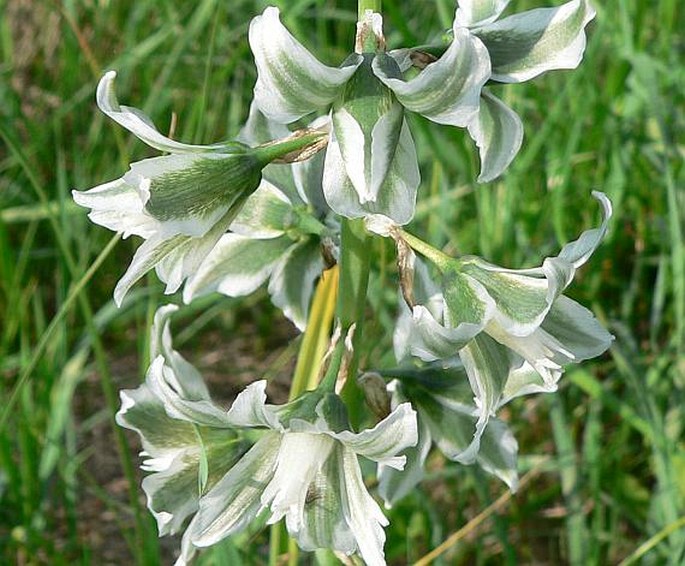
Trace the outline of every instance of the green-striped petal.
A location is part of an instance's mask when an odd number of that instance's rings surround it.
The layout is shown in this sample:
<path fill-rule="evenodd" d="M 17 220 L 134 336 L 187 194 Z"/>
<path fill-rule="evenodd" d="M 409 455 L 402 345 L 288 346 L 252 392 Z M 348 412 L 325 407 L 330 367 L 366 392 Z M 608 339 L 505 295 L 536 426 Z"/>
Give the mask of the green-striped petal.
<path fill-rule="evenodd" d="M 418 76 L 408 81 L 395 77 L 391 71 L 398 66 L 390 56 L 380 55 L 373 60 L 373 69 L 376 76 L 392 90 L 401 104 L 407 109 L 421 114 L 435 122 L 461 127 L 467 126 L 478 110 L 480 91 L 490 76 L 490 62 L 487 51 L 479 39 L 472 35 L 466 29 L 455 26 L 452 44 L 441 58 L 427 66 Z"/>
<path fill-rule="evenodd" d="M 193 299 L 216 291 L 225 295 L 234 297 L 248 295 L 261 286 L 270 276 L 274 268 L 292 244 L 287 237 L 265 240 L 255 240 L 238 234 L 228 233 L 223 235 L 212 251 L 198 268 L 195 274 L 188 282 L 184 290 L 184 301 L 189 302 Z"/>
<path fill-rule="evenodd" d="M 455 19 L 461 26 L 468 27 L 478 26 L 487 24 L 496 20 L 508 5 L 510 0 L 457 0 L 457 9 Z"/>
<path fill-rule="evenodd" d="M 523 126 L 518 115 L 497 98 L 487 91 L 483 89 L 478 113 L 468 126 L 469 133 L 476 143 L 479 149 L 481 169 L 478 181 L 482 183 L 489 182 L 501 175 L 514 158 L 520 149 L 523 138 Z"/>
<path fill-rule="evenodd" d="M 323 184 L 324 195 L 329 206 L 340 215 L 350 218 L 357 218 L 372 214 L 381 214 L 389 217 L 400 225 L 408 223 L 414 215 L 417 191 L 420 179 L 415 146 L 407 124 L 403 121 L 398 145 L 384 181 L 380 187 L 375 201 L 362 203 L 359 195 L 348 176 L 337 138 L 333 132 L 327 149 L 324 167 Z"/>
<path fill-rule="evenodd" d="M 588 0 L 573 0 L 555 8 L 540 8 L 514 15 L 472 30 L 486 46 L 492 62 L 492 79 L 501 82 L 520 82 L 528 80 L 549 70 L 576 68 L 581 61 L 586 45 L 585 26 L 597 15 Z"/>
<path fill-rule="evenodd" d="M 96 93 L 96 101 L 99 108 L 109 117 L 128 130 L 151 147 L 170 153 L 202 153 L 220 151 L 226 149 L 226 144 L 202 145 L 192 145 L 179 142 L 162 135 L 154 125 L 149 117 L 137 108 L 122 106 L 118 103 L 114 87 L 116 71 L 107 71 L 99 81 Z"/>
<path fill-rule="evenodd" d="M 267 117 L 280 123 L 290 123 L 305 115 L 330 105 L 361 62 L 361 57 L 354 57 L 342 68 L 329 67 L 319 61 L 294 38 L 280 22 L 279 11 L 276 7 L 267 7 L 263 14 L 252 19 L 249 31 L 249 41 L 258 71 L 258 77 L 254 92 L 255 102 Z"/>
<path fill-rule="evenodd" d="M 305 329 L 308 317 L 310 301 L 314 291 L 315 282 L 320 276 L 324 268 L 320 242 L 315 239 L 309 239 L 291 247 L 276 265 L 271 277 L 268 288 L 272 301 L 297 328 L 303 331 Z"/>

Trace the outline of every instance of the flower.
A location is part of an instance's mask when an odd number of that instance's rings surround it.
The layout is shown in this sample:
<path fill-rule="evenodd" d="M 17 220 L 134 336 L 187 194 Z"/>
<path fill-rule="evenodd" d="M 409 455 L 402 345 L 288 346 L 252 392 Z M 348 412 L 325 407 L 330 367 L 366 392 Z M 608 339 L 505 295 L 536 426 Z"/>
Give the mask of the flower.
<path fill-rule="evenodd" d="M 83 192 L 73 191 L 73 198 L 80 205 L 91 209 L 89 216 L 92 221 L 112 230 L 123 233 L 124 237 L 135 234 L 146 240 L 136 253 L 131 264 L 114 291 L 115 302 L 119 305 L 132 285 L 154 266 L 161 280 L 167 283 L 166 293 L 175 293 L 187 276 L 196 271 L 199 264 L 229 226 L 249 195 L 256 190 L 260 182 L 262 169 L 273 160 L 295 150 L 299 150 L 321 139 L 322 133 L 294 137 L 279 143 L 253 148 L 235 140 L 209 145 L 191 145 L 178 142 L 162 135 L 147 116 L 138 109 L 119 105 L 114 90 L 115 71 L 108 71 L 98 83 L 96 99 L 98 106 L 104 113 L 152 147 L 170 153 L 164 156 L 147 159 L 131 164 L 129 171 L 120 178 Z"/>
<path fill-rule="evenodd" d="M 153 330 L 153 353 L 157 354 L 142 386 L 136 390 L 122 392 L 122 407 L 117 416 L 118 424 L 135 430 L 141 435 L 145 452 L 150 458 L 144 466 L 154 473 L 143 481 L 149 505 L 160 526 L 160 534 L 178 532 L 185 518 L 193 516 L 183 535 L 182 552 L 177 565 L 188 563 L 199 548 L 209 546 L 243 529 L 263 511 L 267 512 L 269 523 L 285 518 L 289 533 L 305 551 L 325 547 L 349 554 L 357 551 L 368 564 L 384 564 L 383 552 L 385 517 L 364 486 L 358 461 L 359 455 L 401 470 L 405 458 L 396 454 L 416 443 L 416 416 L 409 404 L 400 405 L 385 419 L 371 429 L 356 433 L 350 431 L 344 404 L 335 394 L 316 391 L 307 393 L 287 405 L 275 406 L 266 404 L 266 380 L 253 383 L 240 393 L 228 411 L 224 411 L 212 402 L 197 371 L 172 349 L 167 319 L 175 307 L 164 307 L 157 313 Z M 245 438 L 251 428 L 263 431 L 259 439 L 247 449 Z"/>
<path fill-rule="evenodd" d="M 394 335 L 395 355 L 399 361 L 413 355 L 426 362 L 440 361 L 451 365 L 457 358 L 466 371 L 478 411 L 478 419 L 471 449 L 477 451 L 480 439 L 491 417 L 499 407 L 514 397 L 530 393 L 556 390 L 564 365 L 598 356 L 608 348 L 613 338 L 598 322 L 590 311 L 562 294 L 572 280 L 576 270 L 587 261 L 604 237 L 611 214 L 611 203 L 603 193 L 593 191 L 593 196 L 602 204 L 604 216 L 601 227 L 583 232 L 578 239 L 565 245 L 557 256 L 545 258 L 541 267 L 517 270 L 499 267 L 474 256 L 452 259 L 395 226 L 388 219 L 373 217 L 367 219 L 367 228 L 374 232 L 395 238 L 401 251 L 410 257 L 403 260 L 404 270 L 413 272 L 404 280 L 413 280 L 413 288 L 404 292 L 413 305 L 400 315 Z M 407 247 L 412 246 L 433 262 L 440 272 L 439 285 L 432 280 L 423 264 L 414 264 L 413 251 Z"/>
<path fill-rule="evenodd" d="M 264 171 L 264 178 L 255 193 L 251 195 L 231 225 L 230 232 L 223 235 L 186 283 L 183 296 L 186 304 L 196 297 L 216 291 L 231 297 L 248 295 L 269 279 L 268 290 L 273 302 L 300 330 L 304 330 L 315 282 L 325 267 L 322 255 L 322 246 L 334 247 L 338 237 L 338 229 L 327 216 L 328 208 L 325 204 L 321 188 L 322 155 L 318 154 L 307 161 L 283 165 L 269 165 Z M 240 135 L 243 142 L 254 143 L 287 136 L 287 128 L 266 119 L 253 104 L 246 126 Z M 319 121 L 311 127 L 322 126 Z"/>
<path fill-rule="evenodd" d="M 499 17 L 509 4 L 509 0 L 458 0 L 454 23 L 455 29 L 466 29 L 483 43 L 489 55 L 492 70 L 490 80 L 496 83 L 517 83 L 529 80 L 549 70 L 577 68 L 582 58 L 586 45 L 585 27 L 597 14 L 588 0 L 572 0 L 556 8 L 538 8 L 503 18 Z M 486 183 L 496 178 L 506 169 L 520 149 L 523 137 L 523 127 L 517 114 L 486 88 L 481 93 L 480 111 L 468 125 L 468 132 L 478 146 L 481 160 L 481 172 L 477 181 Z"/>
<path fill-rule="evenodd" d="M 259 73 L 253 97 L 261 111 L 272 120 L 289 123 L 313 112 L 326 111 L 330 106 L 332 126 L 324 169 L 323 188 L 326 199 L 333 210 L 346 217 L 360 217 L 372 213 L 385 214 L 401 225 L 407 223 L 413 216 L 417 190 L 420 179 L 414 143 L 404 117 L 404 109 L 419 113 L 437 122 L 465 128 L 478 110 L 479 92 L 491 73 L 487 51 L 480 40 L 465 30 L 455 28 L 453 42 L 442 57 L 411 81 L 404 81 L 397 60 L 384 52 L 381 15 L 369 11 L 359 25 L 357 51 L 338 68 L 323 65 L 293 37 L 280 22 L 278 8 L 270 7 L 251 21 L 249 39 Z"/>
<path fill-rule="evenodd" d="M 479 412 L 473 401 L 472 392 L 462 366 L 454 365 L 447 368 L 435 367 L 386 370 L 385 375 L 396 377 L 387 386 L 392 395 L 392 407 L 408 401 L 417 412 L 418 444 L 404 452 L 407 458 L 404 470 L 400 472 L 379 464 L 379 492 L 388 507 L 412 491 L 425 475 L 424 468 L 432 443 L 450 460 L 465 464 L 476 463 L 486 471 L 497 476 L 515 491 L 519 482 L 516 467 L 518 446 L 513 434 L 504 422 L 496 418 L 491 418 L 478 443 L 473 441 Z"/>

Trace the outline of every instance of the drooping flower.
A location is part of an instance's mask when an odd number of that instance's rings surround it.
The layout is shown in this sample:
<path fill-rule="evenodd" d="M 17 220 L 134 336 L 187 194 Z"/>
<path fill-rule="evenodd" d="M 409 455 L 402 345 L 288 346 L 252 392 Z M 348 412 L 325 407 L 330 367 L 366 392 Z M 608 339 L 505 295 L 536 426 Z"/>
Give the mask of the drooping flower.
<path fill-rule="evenodd" d="M 273 302 L 300 330 L 304 330 L 315 282 L 325 267 L 322 251 L 323 246 L 335 257 L 338 230 L 323 199 L 321 184 L 322 155 L 318 154 L 309 160 L 286 165 L 273 164 L 266 167 L 261 185 L 247 200 L 243 208 L 231 225 L 230 232 L 223 235 L 184 286 L 184 302 L 214 291 L 233 297 L 250 294 L 268 280 L 268 290 Z M 241 140 L 250 144 L 286 137 L 289 129 L 265 118 L 253 104 L 246 126 L 241 131 Z M 320 122 L 311 127 L 322 126 Z"/>
<path fill-rule="evenodd" d="M 323 65 L 296 40 L 280 22 L 278 8 L 270 7 L 251 22 L 249 38 L 258 71 L 258 78 L 254 93 L 256 105 L 272 120 L 290 123 L 310 113 L 331 110 L 332 129 L 326 156 L 323 185 L 325 197 L 335 212 L 348 217 L 360 217 L 370 213 L 385 214 L 401 225 L 406 223 L 413 217 L 417 188 L 420 180 L 414 144 L 404 117 L 404 109 L 419 113 L 437 122 L 465 128 L 477 111 L 480 91 L 490 74 L 489 57 L 481 41 L 464 30 L 454 29 L 454 39 L 444 56 L 411 81 L 404 81 L 397 61 L 385 52 L 381 15 L 369 11 L 359 26 L 357 51 L 338 68 Z"/>
<path fill-rule="evenodd" d="M 497 476 L 513 490 L 517 488 L 518 480 L 516 464 L 518 446 L 513 434 L 504 422 L 492 417 L 478 442 L 474 442 L 479 412 L 473 401 L 473 393 L 462 367 L 456 365 L 448 368 L 434 367 L 387 370 L 384 374 L 397 377 L 387 385 L 392 394 L 392 407 L 408 401 L 417 412 L 418 432 L 418 443 L 404 452 L 407 458 L 405 469 L 400 472 L 385 466 L 379 466 L 379 492 L 389 506 L 411 492 L 425 476 L 425 462 L 433 444 L 450 460 L 464 464 L 476 463 L 486 471 Z"/>
<path fill-rule="evenodd" d="M 416 420 L 414 412 L 408 404 L 401 405 L 373 428 L 356 433 L 350 431 L 343 403 L 335 394 L 316 391 L 307 393 L 287 405 L 275 406 L 266 404 L 265 381 L 254 382 L 240 393 L 227 412 L 212 402 L 197 371 L 172 349 L 167 318 L 174 309 L 166 306 L 157 313 L 153 334 L 159 337 L 153 346 L 153 353 L 157 353 L 143 385 L 135 391 L 122 391 L 122 407 L 117 417 L 119 424 L 135 430 L 141 435 L 145 452 L 150 457 L 145 467 L 154 473 L 144 480 L 149 506 L 157 518 L 161 535 L 181 531 L 183 520 L 193 516 L 183 535 L 182 554 L 176 565 L 187 564 L 199 548 L 209 546 L 242 530 L 264 511 L 270 523 L 285 517 L 289 533 L 305 551 L 323 547 L 350 554 L 358 551 L 368 564 L 384 564 L 383 552 L 385 517 L 364 486 L 358 461 L 358 455 L 400 470 L 406 459 L 396 454 L 416 443 Z M 248 430 L 264 432 L 249 448 L 244 438 Z"/>
<path fill-rule="evenodd" d="M 585 26 L 597 15 L 589 0 L 572 0 L 554 8 L 539 8 L 502 18 L 502 14 L 509 4 L 509 0 L 458 0 L 452 33 L 466 33 L 478 38 L 486 48 L 491 65 L 490 81 L 497 83 L 521 83 L 550 70 L 576 68 L 582 59 L 586 44 Z M 523 137 L 523 127 L 518 115 L 491 92 L 490 88 L 484 88 L 481 93 L 480 109 L 468 125 L 468 132 L 479 148 L 481 167 L 478 182 L 488 182 L 501 175 L 519 151 Z M 395 56 L 404 63 L 403 70 L 412 64 L 412 50 L 398 50 Z M 427 47 L 416 49 L 420 52 L 427 51 L 429 61 L 433 52 L 438 55 L 443 50 Z M 425 58 L 415 58 L 421 65 L 425 65 Z"/>
<path fill-rule="evenodd" d="M 167 283 L 166 293 L 176 292 L 186 277 L 194 272 L 204 257 L 226 230 L 249 196 L 259 185 L 263 168 L 275 159 L 320 141 L 323 134 L 319 133 L 292 137 L 279 143 L 252 148 L 238 141 L 230 141 L 209 145 L 191 145 L 175 141 L 161 134 L 146 115 L 138 109 L 119 105 L 114 90 L 115 71 L 110 71 L 103 76 L 98 85 L 96 98 L 98 106 L 104 113 L 152 147 L 170 153 L 164 156 L 147 159 L 131 164 L 129 171 L 120 178 L 83 192 L 73 191 L 73 198 L 80 205 L 91 209 L 89 216 L 92 221 L 112 230 L 123 233 L 124 237 L 134 234 L 146 240 L 136 253 L 131 264 L 114 291 L 115 303 L 120 304 L 130 287 L 148 271 L 155 268 L 161 280 Z"/>
<path fill-rule="evenodd" d="M 368 217 L 367 227 L 378 234 L 394 237 L 409 258 L 404 260 L 409 270 L 415 271 L 411 310 L 405 308 L 397 324 L 394 339 L 396 356 L 400 361 L 411 355 L 428 362 L 458 360 L 464 366 L 479 413 L 472 447 L 475 451 L 490 418 L 500 406 L 514 397 L 530 393 L 555 390 L 566 364 L 579 362 L 600 355 L 609 347 L 613 338 L 599 323 L 590 311 L 562 294 L 571 282 L 577 269 L 587 261 L 605 236 L 612 205 L 603 193 L 593 192 L 603 207 L 604 218 L 600 227 L 583 232 L 578 239 L 565 245 L 557 256 L 546 258 L 541 267 L 517 270 L 498 267 L 474 256 L 452 259 L 406 233 L 384 218 Z M 434 263 L 441 275 L 435 283 L 421 263 L 413 269 L 413 253 L 407 246 L 412 246 Z"/>

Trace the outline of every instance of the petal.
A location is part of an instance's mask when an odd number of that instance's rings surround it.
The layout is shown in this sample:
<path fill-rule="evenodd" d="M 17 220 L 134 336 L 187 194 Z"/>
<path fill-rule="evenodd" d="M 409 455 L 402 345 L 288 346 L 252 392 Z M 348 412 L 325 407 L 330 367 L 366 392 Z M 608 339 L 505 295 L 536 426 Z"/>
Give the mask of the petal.
<path fill-rule="evenodd" d="M 320 548 L 327 548 L 350 555 L 358 548 L 353 535 L 348 526 L 343 511 L 343 498 L 345 494 L 343 479 L 341 475 L 341 450 L 337 449 L 332 451 L 319 472 L 315 476 L 309 485 L 305 499 L 303 520 L 298 531 L 288 531 L 303 550 L 310 551 Z"/>
<path fill-rule="evenodd" d="M 403 452 L 406 458 L 405 468 L 401 471 L 379 463 L 378 469 L 379 493 L 388 508 L 413 491 L 425 475 L 424 468 L 426 459 L 430 451 L 432 440 L 428 426 L 419 415 L 418 420 L 418 442 L 416 446 L 408 448 Z"/>
<path fill-rule="evenodd" d="M 473 30 L 486 46 L 492 61 L 492 79 L 502 82 L 523 82 L 549 70 L 558 69 L 571 69 L 577 67 L 581 60 L 586 46 L 585 26 L 597 15 L 588 0 L 573 0 L 555 8 L 540 8 L 513 15 L 498 21 Z"/>
<path fill-rule="evenodd" d="M 142 485 L 148 499 L 148 506 L 155 515 L 160 536 L 180 532 L 187 517 L 197 511 L 200 494 L 200 463 L 201 455 L 199 443 L 195 450 L 183 452 L 174 459 L 166 470 L 152 474 L 143 480 Z M 236 441 L 236 436 L 220 430 L 221 435 L 206 433 L 208 437 L 203 439 L 204 452 L 202 456 L 207 463 L 208 473 L 207 488 L 211 488 L 239 459 L 247 448 L 245 443 Z"/>
<path fill-rule="evenodd" d="M 209 546 L 243 529 L 255 518 L 260 508 L 260 498 L 263 490 L 274 473 L 281 437 L 280 433 L 272 432 L 263 436 L 221 480 L 205 495 L 200 500 L 198 513 L 188 528 L 188 535 L 193 545 L 200 547 Z"/>
<path fill-rule="evenodd" d="M 362 558 L 370 566 L 385 566 L 383 547 L 385 540 L 385 534 L 382 528 L 389 523 L 379 506 L 369 494 L 364 484 L 356 454 L 350 448 L 342 448 L 341 474 L 344 480 L 346 497 L 344 501 L 344 513 L 350 529 L 354 536 Z"/>
<path fill-rule="evenodd" d="M 492 317 L 497 315 L 497 302 L 498 296 L 493 296 L 488 286 L 483 283 L 484 276 L 479 282 L 467 269 L 462 269 L 463 273 L 455 269 L 444 270 L 442 284 L 444 299 L 445 311 L 444 318 L 446 327 L 461 330 L 464 337 L 473 336 L 480 332 Z"/>
<path fill-rule="evenodd" d="M 231 231 L 252 238 L 266 239 L 280 237 L 293 221 L 293 206 L 288 197 L 275 186 L 263 179 L 256 191 L 249 197 L 231 225 Z"/>
<path fill-rule="evenodd" d="M 508 5 L 510 0 L 457 0 L 458 9 L 455 16 L 455 20 L 460 26 L 469 27 L 484 25 L 494 21 L 498 18 Z"/>
<path fill-rule="evenodd" d="M 299 330 L 304 331 L 307 322 L 310 302 L 314 291 L 315 281 L 319 278 L 325 267 L 322 256 L 319 242 L 314 238 L 292 247 L 276 266 L 269 282 L 268 290 L 273 303 L 282 310 L 285 316 L 294 323 Z"/>
<path fill-rule="evenodd" d="M 460 324 L 455 328 L 447 327 L 437 321 L 428 309 L 422 305 L 416 305 L 412 312 L 410 336 L 410 350 L 411 354 L 425 361 L 434 361 L 440 359 L 448 359 L 457 355 L 458 351 L 462 348 L 482 330 L 483 325 L 467 323 Z"/>
<path fill-rule="evenodd" d="M 218 428 L 232 428 L 233 424 L 227 417 L 226 412 L 207 398 L 194 399 L 187 399 L 174 386 L 180 380 L 171 367 L 165 365 L 163 356 L 158 356 L 151 364 L 148 370 L 145 383 L 163 404 L 166 412 L 172 418 L 189 422 L 195 424 Z"/>
<path fill-rule="evenodd" d="M 474 436 L 470 447 L 459 456 L 465 462 L 474 460 L 479 448 L 482 435 L 489 420 L 498 406 L 509 374 L 510 363 L 510 355 L 507 349 L 482 332 L 464 348 L 460 352 L 460 357 L 462 361 L 475 397 L 477 422 Z"/>
<path fill-rule="evenodd" d="M 504 422 L 496 418 L 491 418 L 480 442 L 480 449 L 477 456 L 476 463 L 489 473 L 494 475 L 503 481 L 512 491 L 516 491 L 518 484 L 517 462 L 518 444 L 512 432 Z"/>
<path fill-rule="evenodd" d="M 394 409 L 390 415 L 378 423 L 374 428 L 365 430 L 359 433 L 354 433 L 347 431 L 331 434 L 354 452 L 367 458 L 397 469 L 403 469 L 405 457 L 396 455 L 408 447 L 416 445 L 418 438 L 416 418 L 416 413 L 409 403 L 403 403 Z"/>
<path fill-rule="evenodd" d="M 324 168 L 323 183 L 324 195 L 329 206 L 337 213 L 350 218 L 364 217 L 368 214 L 383 214 L 401 225 L 408 223 L 414 215 L 417 191 L 420 179 L 415 146 L 405 119 L 403 123 L 397 148 L 385 180 L 380 188 L 375 202 L 360 203 L 359 196 L 347 175 L 339 144 L 333 131 L 327 150 Z"/>
<path fill-rule="evenodd" d="M 172 338 L 170 328 L 170 318 L 180 308 L 176 305 L 169 304 L 159 308 L 155 314 L 150 335 L 150 358 L 153 360 L 160 356 L 164 357 L 164 364 L 170 367 L 173 371 L 173 379 L 170 383 L 180 396 L 189 400 L 210 400 L 210 393 L 198 370 L 183 358 L 180 353 L 173 349 Z"/>
<path fill-rule="evenodd" d="M 575 268 L 579 268 L 587 261 L 597 248 L 605 236 L 608 228 L 608 223 L 612 215 L 612 207 L 611 202 L 604 193 L 597 191 L 592 192 L 593 197 L 599 201 L 602 207 L 603 216 L 602 223 L 599 228 L 587 230 L 580 235 L 578 239 L 565 245 L 560 252 L 558 257 L 572 264 Z"/>
<path fill-rule="evenodd" d="M 277 430 L 283 430 L 275 414 L 270 407 L 266 405 L 266 380 L 262 380 L 252 383 L 245 388 L 236 398 L 228 412 L 227 417 L 234 426 L 247 427 L 265 427 Z"/>
<path fill-rule="evenodd" d="M 509 373 L 498 407 L 501 407 L 513 399 L 524 395 L 555 392 L 558 388 L 558 378 L 546 381 L 533 366 L 518 355 L 513 355 Z"/>
<path fill-rule="evenodd" d="M 373 63 L 373 69 L 378 78 L 393 91 L 402 105 L 407 109 L 421 114 L 435 122 L 464 128 L 471 120 L 478 110 L 480 91 L 490 75 L 490 62 L 487 51 L 479 39 L 472 35 L 465 29 L 455 26 L 453 42 L 442 57 L 428 66 L 414 79 L 407 81 L 393 77 L 387 66 L 393 59 L 389 57 L 377 56 Z"/>
<path fill-rule="evenodd" d="M 249 41 L 258 71 L 258 77 L 254 92 L 255 102 L 266 116 L 273 120 L 283 123 L 290 123 L 307 114 L 326 107 L 333 102 L 342 87 L 352 75 L 361 61 L 361 57 L 356 57 L 346 66 L 342 68 L 329 67 L 321 63 L 293 37 L 281 23 L 278 9 L 274 7 L 267 7 L 263 14 L 252 19 L 249 30 Z"/>
<path fill-rule="evenodd" d="M 195 237 L 179 234 L 169 237 L 158 233 L 146 240 L 137 250 L 126 272 L 116 285 L 114 292 L 114 301 L 119 307 L 129 289 L 152 268 L 156 268 L 158 276 L 168 284 L 165 291 L 168 294 L 175 292 L 186 278 L 196 272 L 202 262 L 228 227 L 233 219 L 233 214 L 230 210 L 228 214 L 213 226 L 204 236 Z"/>
<path fill-rule="evenodd" d="M 192 299 L 217 291 L 228 296 L 235 297 L 247 295 L 253 292 L 265 282 L 283 256 L 292 245 L 292 241 L 285 236 L 268 240 L 255 240 L 238 234 L 228 233 L 223 235 L 189 280 L 184 290 L 184 301 L 188 304 Z"/>
<path fill-rule="evenodd" d="M 468 125 L 469 134 L 474 140 L 479 149 L 481 168 L 478 182 L 485 183 L 493 180 L 503 173 L 519 151 L 523 138 L 523 128 L 520 118 L 500 100 L 485 90 L 481 93 L 481 101 L 478 113 Z"/>
<path fill-rule="evenodd" d="M 161 134 L 154 125 L 148 116 L 136 108 L 119 105 L 114 88 L 114 83 L 116 76 L 116 71 L 107 71 L 99 81 L 96 94 L 97 105 L 106 115 L 131 132 L 151 147 L 167 152 L 176 153 L 201 153 L 223 149 L 224 144 L 208 145 L 191 145 L 178 142 Z"/>
<path fill-rule="evenodd" d="M 144 452 L 155 461 L 151 464 L 155 470 L 163 470 L 168 468 L 175 457 L 197 445 L 197 437 L 192 425 L 188 422 L 172 418 L 168 415 L 160 398 L 152 391 L 148 385 L 144 384 L 134 390 L 124 390 L 120 391 L 121 407 L 116 416 L 117 423 L 121 426 L 137 432 L 141 438 Z"/>
<path fill-rule="evenodd" d="M 160 222 L 148 214 L 144 209 L 144 203 L 138 190 L 121 178 L 82 192 L 72 191 L 73 200 L 79 205 L 90 208 L 89 218 L 95 223 L 117 232 L 121 232 L 124 239 L 133 234 L 147 239 L 160 229 Z"/>
<path fill-rule="evenodd" d="M 562 296 L 556 301 L 542 324 L 542 330 L 556 338 L 573 357 L 572 361 L 577 362 L 597 357 L 609 348 L 614 337 L 601 326 L 589 309 L 566 297 Z"/>
<path fill-rule="evenodd" d="M 332 124 L 345 165 L 346 172 L 357 192 L 361 203 L 374 202 L 386 177 L 396 150 L 403 122 L 403 110 L 391 91 L 376 78 L 371 68 L 374 55 L 367 54 L 362 65 L 358 68 L 334 106 L 332 114 Z M 400 76 L 399 68 L 394 68 L 390 74 Z M 389 59 L 388 64 L 393 64 L 394 60 Z"/>
<path fill-rule="evenodd" d="M 267 523 L 272 524 L 280 520 L 283 516 L 287 516 L 286 524 L 289 532 L 297 533 L 303 525 L 305 504 L 310 486 L 334 447 L 336 442 L 327 435 L 289 432 L 284 434 L 280 446 L 277 465 L 272 478 L 262 493 L 261 502 L 263 508 L 269 508 L 272 513 Z"/>
<path fill-rule="evenodd" d="M 504 270 L 475 258 L 465 262 L 462 268 L 463 275 L 472 287 L 474 279 L 483 287 L 494 302 L 495 308 L 493 319 L 507 332 L 515 336 L 527 336 L 538 328 L 547 314 L 553 302 L 559 295 L 569 280 L 564 271 L 557 277 L 550 267 L 564 267 L 563 263 L 547 264 L 550 269 L 548 278 L 523 275 L 513 270 Z"/>

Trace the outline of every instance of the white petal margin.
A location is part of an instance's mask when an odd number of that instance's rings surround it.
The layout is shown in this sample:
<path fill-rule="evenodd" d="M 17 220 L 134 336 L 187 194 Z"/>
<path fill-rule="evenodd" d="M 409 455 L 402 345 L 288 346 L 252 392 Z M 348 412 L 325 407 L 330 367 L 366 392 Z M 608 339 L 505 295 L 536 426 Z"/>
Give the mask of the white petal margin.
<path fill-rule="evenodd" d="M 458 0 L 455 20 L 460 26 L 469 27 L 484 25 L 494 21 L 498 18 L 507 6 L 510 0 Z"/>
<path fill-rule="evenodd" d="M 351 64 L 342 68 L 329 67 L 320 62 L 290 34 L 280 21 L 279 10 L 274 7 L 267 7 L 263 13 L 252 20 L 249 30 L 249 41 L 258 71 L 258 77 L 254 92 L 255 102 L 267 117 L 280 123 L 290 123 L 309 113 L 324 108 L 333 102 L 343 85 L 347 82 L 361 62 L 361 57 L 355 57 Z"/>
<path fill-rule="evenodd" d="M 326 154 L 323 177 L 324 196 L 329 206 L 340 215 L 350 218 L 364 217 L 370 214 L 381 214 L 390 218 L 399 225 L 407 224 L 414 215 L 417 191 L 420 180 L 416 150 L 406 119 L 403 123 L 398 144 L 386 177 L 378 192 L 375 202 L 361 203 L 358 193 L 347 175 L 339 144 L 335 136 L 335 132 L 332 132 Z"/>
<path fill-rule="evenodd" d="M 588 0 L 573 0 L 555 8 L 540 8 L 513 15 L 498 21 L 473 30 L 486 46 L 492 61 L 492 79 L 501 82 L 523 82 L 550 70 L 576 68 L 582 59 L 586 44 L 585 26 L 595 17 L 596 13 Z"/>
<path fill-rule="evenodd" d="M 397 98 L 406 109 L 419 113 L 435 122 L 460 127 L 466 127 L 477 111 L 481 89 L 490 76 L 490 61 L 487 50 L 478 38 L 469 33 L 466 29 L 455 26 L 453 41 L 443 56 L 435 62 L 430 64 L 416 77 L 410 81 L 394 78 L 383 68 L 384 56 L 378 56 L 373 60 L 372 68 L 377 77 L 394 92 Z"/>
<path fill-rule="evenodd" d="M 517 114 L 496 97 L 483 89 L 478 113 L 468 125 L 468 132 L 479 148 L 481 167 L 480 175 L 477 180 L 481 183 L 489 182 L 500 176 L 512 161 L 520 149 L 523 138 L 523 125 Z"/>
<path fill-rule="evenodd" d="M 116 71 L 107 71 L 98 83 L 96 94 L 96 102 L 102 112 L 135 135 L 149 146 L 166 152 L 177 153 L 203 153 L 221 148 L 221 144 L 211 145 L 191 145 L 175 141 L 161 134 L 152 122 L 150 118 L 140 110 L 132 107 L 122 106 L 118 103 L 114 87 Z"/>

